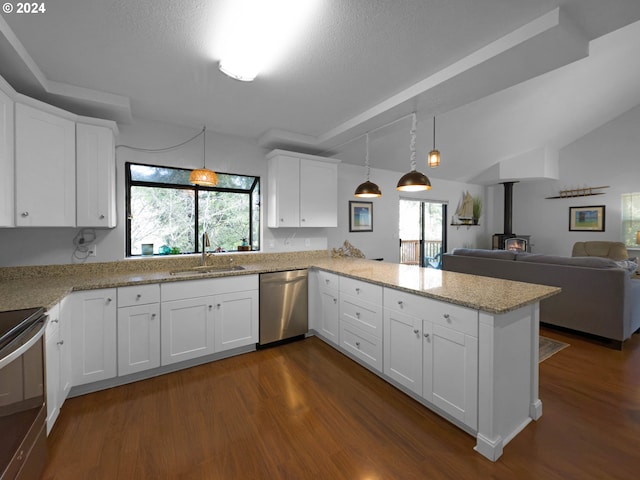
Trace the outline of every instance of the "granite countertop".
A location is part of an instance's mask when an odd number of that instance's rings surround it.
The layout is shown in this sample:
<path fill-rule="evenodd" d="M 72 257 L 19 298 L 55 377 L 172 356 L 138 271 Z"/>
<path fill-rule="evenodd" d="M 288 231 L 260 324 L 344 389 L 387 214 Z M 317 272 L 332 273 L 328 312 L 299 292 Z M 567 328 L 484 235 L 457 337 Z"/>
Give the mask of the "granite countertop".
<path fill-rule="evenodd" d="M 308 253 L 302 252 L 286 254 L 259 254 L 233 256 L 234 264 L 244 266 L 243 270 L 203 273 L 182 273 L 175 275 L 170 272 L 197 267 L 196 259 L 185 265 L 167 261 L 161 262 L 150 260 L 115 262 L 77 266 L 19 267 L 0 269 L 0 311 L 29 308 L 39 305 L 49 309 L 73 291 L 181 281 L 188 280 L 263 273 L 288 270 L 314 268 L 436 299 L 491 313 L 505 313 L 559 293 L 560 288 L 498 279 L 378 261 L 350 258 L 329 258 L 325 251 Z M 220 266 L 229 265 L 227 257 L 213 259 Z"/>

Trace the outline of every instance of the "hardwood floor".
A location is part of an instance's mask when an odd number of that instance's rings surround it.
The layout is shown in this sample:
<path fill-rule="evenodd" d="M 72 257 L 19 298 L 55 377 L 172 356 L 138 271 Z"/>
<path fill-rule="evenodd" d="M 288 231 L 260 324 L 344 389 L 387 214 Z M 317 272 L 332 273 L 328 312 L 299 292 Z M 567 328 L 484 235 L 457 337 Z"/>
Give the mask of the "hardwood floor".
<path fill-rule="evenodd" d="M 619 352 L 575 336 L 543 328 L 542 334 L 572 344 L 540 365 L 540 397 L 543 403 L 543 417 L 525 428 L 505 449 L 502 457 L 494 464 L 474 451 L 475 440 L 316 338 L 244 355 L 125 386 L 67 400 L 49 439 L 50 459 L 43 478 L 48 480 L 103 479 L 458 479 L 636 479 L 640 468 L 640 335 L 635 335 Z"/>

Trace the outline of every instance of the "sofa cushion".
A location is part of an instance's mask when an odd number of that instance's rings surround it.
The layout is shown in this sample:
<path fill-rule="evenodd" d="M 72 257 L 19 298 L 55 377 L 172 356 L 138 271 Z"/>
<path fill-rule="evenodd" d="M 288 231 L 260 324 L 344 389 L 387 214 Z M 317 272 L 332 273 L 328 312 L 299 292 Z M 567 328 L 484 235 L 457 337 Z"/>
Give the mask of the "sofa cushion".
<path fill-rule="evenodd" d="M 452 254 L 457 255 L 477 257 L 498 259 L 505 260 L 515 260 L 515 253 L 511 251 L 505 250 L 472 249 L 461 248 L 457 248 L 452 251 Z"/>
<path fill-rule="evenodd" d="M 540 263 L 559 265 L 563 265 L 594 268 L 621 268 L 615 261 L 606 258 L 596 257 L 567 257 L 550 255 L 536 254 L 530 254 L 528 255 L 519 255 L 517 261 L 521 262 Z"/>
<path fill-rule="evenodd" d="M 584 242 L 576 242 L 573 247 L 572 252 L 572 257 L 585 257 L 590 256 L 607 258 L 618 261 L 625 260 L 628 258 L 628 253 L 625 244 L 621 242 L 605 241 L 586 241 Z"/>

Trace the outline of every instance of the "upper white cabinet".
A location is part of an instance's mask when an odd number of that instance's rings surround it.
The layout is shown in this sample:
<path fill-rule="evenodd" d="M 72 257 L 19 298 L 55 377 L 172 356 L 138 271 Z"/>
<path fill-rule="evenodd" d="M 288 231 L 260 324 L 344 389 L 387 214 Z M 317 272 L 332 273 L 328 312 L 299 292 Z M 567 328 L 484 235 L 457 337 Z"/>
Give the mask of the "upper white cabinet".
<path fill-rule="evenodd" d="M 337 166 L 339 160 L 279 150 L 274 150 L 267 155 L 268 163 L 268 227 L 272 228 L 287 227 L 337 227 Z"/>
<path fill-rule="evenodd" d="M 10 97 L 0 89 L 0 227 L 9 227 L 14 226 L 14 103 Z"/>
<path fill-rule="evenodd" d="M 65 118 L 17 102 L 15 106 L 15 205 L 16 213 L 15 222 L 16 226 L 41 226 L 72 227 L 76 224 L 75 123 Z"/>
<path fill-rule="evenodd" d="M 111 128 L 101 126 L 76 123 L 77 167 L 76 177 L 77 195 L 77 227 L 105 227 L 112 228 L 116 226 L 115 167 L 115 157 L 114 134 Z"/>

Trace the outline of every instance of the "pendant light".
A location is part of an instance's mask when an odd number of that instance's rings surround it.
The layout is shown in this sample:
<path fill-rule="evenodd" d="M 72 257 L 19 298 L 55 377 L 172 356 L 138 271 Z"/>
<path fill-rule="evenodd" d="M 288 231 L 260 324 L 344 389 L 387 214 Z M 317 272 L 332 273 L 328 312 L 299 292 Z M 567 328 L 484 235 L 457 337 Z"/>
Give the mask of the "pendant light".
<path fill-rule="evenodd" d="M 369 151 L 369 134 L 367 133 L 365 137 L 366 151 L 365 161 L 366 177 L 366 181 L 358 186 L 354 194 L 355 197 L 364 198 L 377 198 L 382 196 L 380 189 L 377 185 L 369 180 L 370 176 Z"/>
<path fill-rule="evenodd" d="M 202 129 L 203 143 L 203 169 L 195 169 L 190 172 L 189 182 L 196 185 L 211 187 L 212 186 L 216 186 L 218 182 L 218 178 L 215 172 L 210 170 L 206 168 L 206 126 Z"/>
<path fill-rule="evenodd" d="M 435 144 L 435 134 L 436 136 L 435 129 L 436 129 L 435 122 L 435 115 L 433 118 L 433 150 L 429 153 L 427 163 L 429 167 L 436 167 L 440 165 L 440 152 L 436 149 Z"/>
<path fill-rule="evenodd" d="M 416 124 L 417 124 L 415 111 L 412 115 L 412 127 L 410 133 L 411 137 L 410 148 L 411 171 L 400 178 L 397 185 L 397 190 L 411 192 L 422 191 L 431 189 L 430 179 L 420 172 L 416 171 L 416 159 L 415 161 L 416 154 L 415 150 L 416 132 Z"/>

